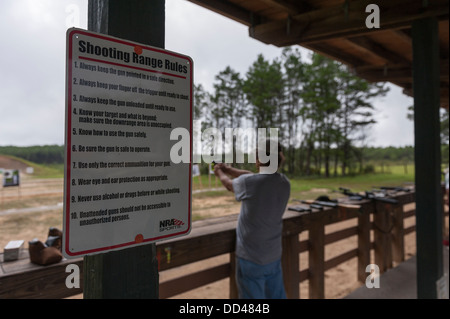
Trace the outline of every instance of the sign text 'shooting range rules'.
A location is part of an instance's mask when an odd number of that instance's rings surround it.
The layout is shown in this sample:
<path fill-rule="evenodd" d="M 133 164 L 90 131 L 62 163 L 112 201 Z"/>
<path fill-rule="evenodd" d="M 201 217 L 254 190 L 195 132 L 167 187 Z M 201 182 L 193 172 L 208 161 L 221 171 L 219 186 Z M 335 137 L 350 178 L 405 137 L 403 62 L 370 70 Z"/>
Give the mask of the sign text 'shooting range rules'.
<path fill-rule="evenodd" d="M 68 258 L 118 249 L 187 234 L 191 226 L 191 163 L 173 164 L 170 159 L 170 148 L 176 141 L 170 141 L 170 134 L 173 128 L 182 127 L 192 133 L 192 116 L 193 62 L 188 56 L 112 37 L 77 29 L 69 29 L 67 34 L 66 105 L 66 145 L 63 254 Z"/>

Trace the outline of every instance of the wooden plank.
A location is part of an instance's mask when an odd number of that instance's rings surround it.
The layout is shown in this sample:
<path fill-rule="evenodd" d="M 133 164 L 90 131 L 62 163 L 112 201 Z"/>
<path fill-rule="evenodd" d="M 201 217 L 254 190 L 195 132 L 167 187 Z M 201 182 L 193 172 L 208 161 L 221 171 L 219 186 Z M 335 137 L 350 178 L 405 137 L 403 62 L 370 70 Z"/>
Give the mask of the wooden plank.
<path fill-rule="evenodd" d="M 393 225 L 390 216 L 390 212 L 393 208 L 391 204 L 388 204 L 380 202 L 375 203 L 376 210 L 374 214 L 373 228 L 374 230 L 375 256 L 375 263 L 379 266 L 381 274 L 391 268 L 392 268 L 392 260 L 391 237 L 391 233 Z"/>
<path fill-rule="evenodd" d="M 230 263 L 220 265 L 201 271 L 160 283 L 159 294 L 161 299 L 165 299 L 190 290 L 195 289 L 204 285 L 229 277 L 230 271 Z"/>
<path fill-rule="evenodd" d="M 392 258 L 394 262 L 399 263 L 403 262 L 405 259 L 404 252 L 405 254 L 404 235 L 404 216 L 403 205 L 400 205 L 393 207 L 392 214 L 392 221 L 393 225 L 392 234 Z"/>
<path fill-rule="evenodd" d="M 413 210 L 411 210 L 404 212 L 404 218 L 407 218 L 415 216 L 416 211 L 415 210 L 414 208 Z"/>
<path fill-rule="evenodd" d="M 393 64 L 395 65 L 376 66 L 372 66 L 356 67 L 355 70 L 356 74 L 364 78 L 375 81 L 399 81 L 405 83 L 412 83 L 412 64 Z M 440 80 L 443 81 L 449 77 L 449 59 L 441 59 L 440 62 Z"/>
<path fill-rule="evenodd" d="M 235 252 L 231 252 L 233 253 L 230 253 L 230 276 L 229 291 L 230 291 L 229 295 L 230 299 L 238 299 L 239 297 L 238 289 L 236 279 L 236 256 Z"/>
<path fill-rule="evenodd" d="M 81 276 L 83 269 L 83 259 L 77 259 L 79 260 L 62 262 L 46 266 L 40 266 L 25 272 L 13 272 L 8 275 L 0 276 L 0 299 L 51 299 L 68 297 L 82 292 L 83 284 L 83 276 Z M 68 275 L 65 271 L 67 264 L 77 264 L 80 268 L 80 288 L 66 288 L 65 281 Z"/>
<path fill-rule="evenodd" d="M 350 237 L 358 234 L 357 229 L 358 231 L 358 226 L 356 226 L 344 229 L 325 235 L 325 245 Z"/>
<path fill-rule="evenodd" d="M 335 267 L 340 264 L 351 259 L 358 256 L 358 250 L 359 249 L 355 248 L 335 257 L 332 258 L 324 263 L 324 269 L 325 271 Z"/>
<path fill-rule="evenodd" d="M 283 277 L 286 294 L 288 299 L 300 299 L 299 290 L 299 262 L 298 245 L 299 241 L 298 234 L 288 236 L 284 236 L 282 239 L 283 250 L 282 251 L 282 261 Z"/>
<path fill-rule="evenodd" d="M 272 7 L 276 8 L 281 9 L 286 12 L 286 15 L 297 15 L 304 12 L 311 10 L 311 6 L 307 3 L 303 1 L 298 1 L 293 3 L 288 1 L 282 0 L 259 0 L 262 2 L 272 6 Z"/>
<path fill-rule="evenodd" d="M 309 255 L 309 299 L 324 299 L 324 287 L 325 283 L 324 278 L 325 265 L 324 258 L 324 246 L 325 248 L 324 239 L 325 238 L 324 231 L 324 225 L 318 222 L 313 224 L 309 230 L 309 248 L 310 246 Z"/>
<path fill-rule="evenodd" d="M 308 251 L 309 249 L 309 240 L 302 240 L 304 241 L 300 241 L 298 245 L 298 253 L 305 252 L 303 251 Z"/>
<path fill-rule="evenodd" d="M 330 38 L 335 38 L 368 34 L 377 31 L 377 29 L 367 29 L 365 21 L 368 14 L 364 10 L 371 1 L 363 0 L 353 1 L 346 7 L 341 4 L 335 6 L 314 10 L 301 14 L 292 17 L 292 21 L 290 23 L 289 34 L 286 33 L 287 20 L 275 21 L 262 24 L 250 27 L 249 32 L 250 36 L 265 43 L 272 44 L 280 47 L 297 44 L 302 45 L 323 41 Z M 431 1 L 425 9 L 420 2 L 412 2 L 408 0 L 380 0 L 376 4 L 382 9 L 380 23 L 380 29 L 385 30 L 391 28 L 398 28 L 410 25 L 412 21 L 426 17 L 448 17 L 449 10 L 448 1 L 442 0 Z"/>
<path fill-rule="evenodd" d="M 415 232 L 416 230 L 416 225 L 413 225 L 404 229 L 404 234 L 406 235 L 412 232 Z"/>
<path fill-rule="evenodd" d="M 370 214 L 361 214 L 358 218 L 358 224 L 357 228 L 358 238 L 358 251 L 357 256 L 358 254 L 357 279 L 361 282 L 365 282 L 366 274 L 366 268 L 370 263 L 370 231 L 371 227 L 370 218 Z"/>
<path fill-rule="evenodd" d="M 299 272 L 299 283 L 303 282 L 304 281 L 309 279 L 309 269 L 305 269 Z"/>
<path fill-rule="evenodd" d="M 191 233 L 187 236 L 165 242 L 157 243 L 157 255 L 159 258 L 159 270 L 165 270 L 180 266 L 185 264 L 234 251 L 235 247 L 235 239 L 236 235 L 235 230 L 236 226 L 236 222 L 231 222 L 227 223 L 222 223 L 209 227 L 197 227 L 193 224 Z M 170 259 L 167 258 L 167 249 L 170 249 Z M 197 247 L 197 249 L 192 249 L 192 247 Z"/>
<path fill-rule="evenodd" d="M 228 1 L 222 0 L 187 0 L 212 11 L 234 20 L 247 26 L 251 26 L 251 12 L 247 10 Z"/>

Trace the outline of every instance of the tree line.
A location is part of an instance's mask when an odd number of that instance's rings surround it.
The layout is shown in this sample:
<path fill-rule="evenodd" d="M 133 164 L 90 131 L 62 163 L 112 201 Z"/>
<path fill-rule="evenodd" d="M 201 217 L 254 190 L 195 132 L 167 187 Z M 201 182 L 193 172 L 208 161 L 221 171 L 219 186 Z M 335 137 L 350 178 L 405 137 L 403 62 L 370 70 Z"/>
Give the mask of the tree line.
<path fill-rule="evenodd" d="M 298 48 L 287 47 L 282 52 L 281 56 L 271 61 L 266 60 L 261 53 L 243 76 L 228 66 L 216 76 L 213 85 L 213 92 L 207 92 L 201 84 L 195 85 L 194 108 L 194 119 L 201 120 L 203 127 L 215 127 L 222 130 L 228 127 L 279 128 L 278 139 L 285 148 L 287 172 L 291 174 L 312 175 L 322 172 L 326 177 L 337 174 L 347 175 L 357 165 L 362 167 L 364 158 L 363 152 L 367 143 L 368 128 L 375 123 L 373 101 L 378 97 L 385 96 L 389 89 L 385 83 L 370 83 L 354 75 L 345 65 L 315 53 L 304 60 Z"/>
<path fill-rule="evenodd" d="M 10 155 L 24 159 L 35 163 L 42 164 L 60 164 L 64 163 L 64 146 L 58 145 L 37 145 L 35 146 L 20 147 L 18 146 L 0 146 L 0 154 Z"/>
<path fill-rule="evenodd" d="M 282 51 L 281 56 L 269 61 L 261 53 L 245 73 L 241 74 L 229 66 L 215 76 L 212 92 L 208 92 L 201 84 L 194 85 L 194 119 L 202 121 L 202 131 L 209 127 L 215 127 L 224 132 L 224 128 L 279 128 L 278 137 L 285 150 L 286 160 L 284 170 L 291 175 L 347 175 L 367 171 L 366 163 L 371 161 L 407 164 L 414 161 L 414 150 L 412 146 L 402 147 L 375 148 L 368 145 L 368 128 L 375 123 L 374 115 L 375 109 L 373 104 L 376 98 L 387 95 L 388 89 L 385 83 L 370 83 L 356 76 L 343 64 L 315 53 L 303 58 L 298 48 L 287 47 Z M 53 145 L 27 147 L 7 146 L 0 146 L 0 154 L 14 155 L 40 164 L 64 163 L 64 146 Z M 443 162 L 448 163 L 448 110 L 442 114 L 441 123 L 442 127 Z"/>

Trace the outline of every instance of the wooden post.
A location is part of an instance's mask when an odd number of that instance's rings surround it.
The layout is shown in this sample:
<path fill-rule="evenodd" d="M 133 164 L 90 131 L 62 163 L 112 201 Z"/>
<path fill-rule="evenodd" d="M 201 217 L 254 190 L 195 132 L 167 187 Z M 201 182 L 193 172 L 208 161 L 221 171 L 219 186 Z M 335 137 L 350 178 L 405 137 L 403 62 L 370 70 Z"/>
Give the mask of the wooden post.
<path fill-rule="evenodd" d="M 398 205 L 393 207 L 392 212 L 392 221 L 393 225 L 391 237 L 392 239 L 392 256 L 393 262 L 400 263 L 405 260 L 404 255 L 404 214 L 403 205 Z"/>
<path fill-rule="evenodd" d="M 101 254 L 84 257 L 84 298 L 158 298 L 159 292 L 159 280 L 156 255 L 156 247 L 154 243 Z M 164 48 L 165 26 L 165 0 L 132 0 L 128 1 L 116 0 L 88 0 L 88 30 L 98 32 L 157 47 Z"/>
<path fill-rule="evenodd" d="M 325 240 L 325 235 L 324 226 L 319 220 L 312 222 L 311 226 L 309 229 L 309 287 L 309 299 L 324 299 L 324 285 L 325 287 L 324 278 L 324 269 L 325 264 L 324 260 Z"/>
<path fill-rule="evenodd" d="M 299 250 L 298 246 L 299 240 L 299 234 L 295 232 L 295 234 L 287 236 L 283 236 L 282 241 L 283 248 L 282 259 L 283 277 L 286 294 L 288 299 L 300 299 L 299 288 L 300 279 L 299 276 L 300 272 L 299 263 Z"/>
<path fill-rule="evenodd" d="M 440 92 L 439 75 L 440 77 L 439 53 L 438 22 L 436 18 L 426 18 L 412 22 L 413 63 L 414 126 L 415 134 L 415 175 L 416 197 L 416 231 L 417 253 L 417 290 L 418 298 L 437 298 L 436 282 L 443 276 L 442 195 L 440 184 L 441 180 L 440 169 L 441 158 L 440 145 L 440 124 L 439 120 Z"/>
<path fill-rule="evenodd" d="M 239 298 L 237 285 L 236 280 L 236 255 L 234 251 L 230 253 L 230 262 L 231 268 L 230 273 L 230 277 L 229 290 L 230 288 L 229 295 L 230 299 L 237 299 Z"/>
<path fill-rule="evenodd" d="M 357 279 L 361 282 L 365 283 L 366 278 L 368 275 L 366 272 L 366 268 L 370 263 L 370 247 L 371 249 L 370 232 L 371 227 L 370 224 L 370 212 L 365 212 L 358 216 L 358 228 L 357 232 L 358 242 L 358 270 Z"/>
<path fill-rule="evenodd" d="M 377 201 L 375 201 L 374 225 L 375 259 L 375 263 L 379 268 L 381 273 L 385 272 L 390 268 L 392 268 L 392 259 L 391 238 L 392 222 L 390 216 L 390 210 L 392 210 L 392 205 Z"/>

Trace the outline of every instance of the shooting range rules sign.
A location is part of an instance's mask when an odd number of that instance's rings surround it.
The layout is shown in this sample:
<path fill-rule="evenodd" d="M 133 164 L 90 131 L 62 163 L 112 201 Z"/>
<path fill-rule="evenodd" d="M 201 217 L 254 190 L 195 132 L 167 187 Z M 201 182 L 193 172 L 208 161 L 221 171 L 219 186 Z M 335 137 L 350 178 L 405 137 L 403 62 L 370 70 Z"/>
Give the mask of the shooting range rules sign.
<path fill-rule="evenodd" d="M 69 29 L 67 33 L 65 142 L 66 148 L 65 168 L 63 253 L 65 257 L 70 258 L 146 244 L 160 240 L 188 234 L 191 228 L 192 99 L 193 91 L 193 61 L 184 55 L 126 40 L 78 29 Z M 189 152 L 189 161 L 171 161 L 171 148 L 179 142 L 178 137 L 171 139 L 171 131 L 179 128 L 190 134 L 185 151 Z"/>

